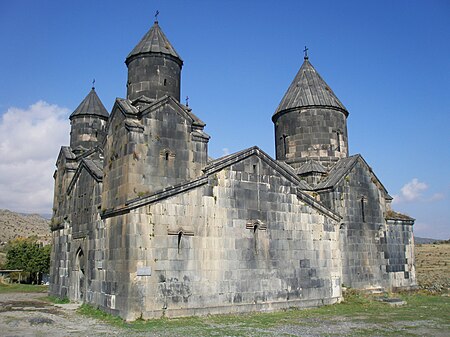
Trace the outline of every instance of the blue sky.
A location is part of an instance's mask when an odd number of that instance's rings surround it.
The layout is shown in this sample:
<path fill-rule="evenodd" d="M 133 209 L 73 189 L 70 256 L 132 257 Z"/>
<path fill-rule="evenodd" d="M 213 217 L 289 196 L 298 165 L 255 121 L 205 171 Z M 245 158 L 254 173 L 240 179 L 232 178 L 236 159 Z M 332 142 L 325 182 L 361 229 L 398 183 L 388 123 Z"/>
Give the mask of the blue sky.
<path fill-rule="evenodd" d="M 30 1 L 0 2 L 0 75 L 0 207 L 18 211 L 51 213 L 52 176 L 59 145 L 68 144 L 68 116 L 89 92 L 92 80 L 96 78 L 96 91 L 109 111 L 116 97 L 125 97 L 127 72 L 124 62 L 126 56 L 152 25 L 155 11 L 159 10 L 160 26 L 184 61 L 182 77 L 182 97 L 189 96 L 189 103 L 195 113 L 207 123 L 206 130 L 211 136 L 210 155 L 216 157 L 255 145 L 274 156 L 274 138 L 271 117 L 303 61 L 303 48 L 307 44 L 311 62 L 349 111 L 348 126 L 350 154 L 361 153 L 394 198 L 395 208 L 416 218 L 415 235 L 436 238 L 450 238 L 449 170 L 450 158 L 450 2 L 446 0 L 398 1 L 165 1 Z"/>

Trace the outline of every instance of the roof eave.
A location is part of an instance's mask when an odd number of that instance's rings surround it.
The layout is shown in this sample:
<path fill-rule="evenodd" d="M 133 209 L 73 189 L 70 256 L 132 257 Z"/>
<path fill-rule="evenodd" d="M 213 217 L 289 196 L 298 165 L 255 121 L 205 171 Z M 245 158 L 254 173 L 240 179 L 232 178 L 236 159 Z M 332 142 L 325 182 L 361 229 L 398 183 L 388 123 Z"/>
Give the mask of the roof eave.
<path fill-rule="evenodd" d="M 278 108 L 272 117 L 272 121 L 275 122 L 280 116 L 293 111 L 305 110 L 314 109 L 329 109 L 338 111 L 342 112 L 345 115 L 346 119 L 349 115 L 349 113 L 347 110 L 337 106 L 325 105 L 305 105 L 307 106 L 302 106 L 292 107 L 285 109 L 279 110 Z"/>

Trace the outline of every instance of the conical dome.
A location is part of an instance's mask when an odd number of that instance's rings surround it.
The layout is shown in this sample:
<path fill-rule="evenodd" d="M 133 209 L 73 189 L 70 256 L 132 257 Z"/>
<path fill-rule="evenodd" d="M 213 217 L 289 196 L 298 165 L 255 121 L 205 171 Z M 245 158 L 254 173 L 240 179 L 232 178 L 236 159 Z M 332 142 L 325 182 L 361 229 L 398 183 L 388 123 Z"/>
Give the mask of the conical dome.
<path fill-rule="evenodd" d="M 279 112 L 301 107 L 331 107 L 343 111 L 347 116 L 348 114 L 347 110 L 345 107 L 311 64 L 307 58 L 305 58 L 304 62 L 291 84 L 275 112 L 275 116 Z"/>
<path fill-rule="evenodd" d="M 80 104 L 69 117 L 71 121 L 74 117 L 81 116 L 96 116 L 100 117 L 104 119 L 108 119 L 109 115 L 106 109 L 98 96 L 95 91 L 94 86 L 89 93 Z"/>
<path fill-rule="evenodd" d="M 93 148 L 101 143 L 105 134 L 105 128 L 109 115 L 106 109 L 100 99 L 97 95 L 93 87 L 89 93 L 70 116 L 69 118 L 71 122 L 70 145 L 73 151 L 80 152 L 82 149 L 87 150 Z"/>
<path fill-rule="evenodd" d="M 134 48 L 127 57 L 127 63 L 130 58 L 137 55 L 141 54 L 150 53 L 159 53 L 173 56 L 173 57 L 177 58 L 182 62 L 180 57 L 163 32 L 160 28 L 158 21 L 155 21 L 154 24 L 141 40 Z"/>

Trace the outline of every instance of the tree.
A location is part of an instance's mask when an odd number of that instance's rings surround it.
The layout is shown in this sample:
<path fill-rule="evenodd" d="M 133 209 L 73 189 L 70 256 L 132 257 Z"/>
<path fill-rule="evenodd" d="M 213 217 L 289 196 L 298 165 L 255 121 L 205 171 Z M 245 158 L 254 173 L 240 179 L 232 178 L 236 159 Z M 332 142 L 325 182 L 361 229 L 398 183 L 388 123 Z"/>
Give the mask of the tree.
<path fill-rule="evenodd" d="M 6 259 L 7 261 L 5 267 L 9 269 L 20 269 L 26 272 L 30 273 L 31 282 L 39 283 L 42 273 L 48 273 L 50 266 L 50 254 L 51 246 L 49 245 L 44 246 L 42 243 L 38 243 L 34 238 L 19 238 L 10 241 L 7 248 Z"/>

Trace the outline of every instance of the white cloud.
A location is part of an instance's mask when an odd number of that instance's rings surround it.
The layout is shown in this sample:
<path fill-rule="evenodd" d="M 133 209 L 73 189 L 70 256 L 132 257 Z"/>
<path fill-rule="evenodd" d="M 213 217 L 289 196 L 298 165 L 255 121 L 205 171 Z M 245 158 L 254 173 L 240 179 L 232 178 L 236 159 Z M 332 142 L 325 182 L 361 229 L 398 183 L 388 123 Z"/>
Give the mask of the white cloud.
<path fill-rule="evenodd" d="M 431 196 L 430 201 L 437 201 L 445 199 L 445 194 L 443 193 L 436 193 Z"/>
<path fill-rule="evenodd" d="M 49 104 L 44 101 L 39 101 L 25 109 L 11 107 L 1 116 L 0 123 L 0 207 L 16 211 L 24 212 L 51 213 L 53 194 L 53 174 L 58 153 L 61 145 L 68 145 L 69 139 L 70 127 L 67 115 L 70 110 L 58 106 Z"/>
<path fill-rule="evenodd" d="M 401 189 L 402 196 L 403 196 L 405 200 L 409 201 L 413 201 L 418 199 L 421 195 L 423 191 L 425 191 L 428 187 L 428 185 L 422 182 L 421 182 L 416 178 L 415 177 L 412 181 L 404 185 Z"/>
<path fill-rule="evenodd" d="M 395 203 L 406 202 L 410 202 L 418 200 L 421 198 L 423 192 L 428 189 L 428 185 L 424 182 L 420 182 L 417 178 L 413 178 L 410 182 L 407 183 L 402 187 L 399 195 L 394 195 L 394 199 L 393 202 Z"/>

